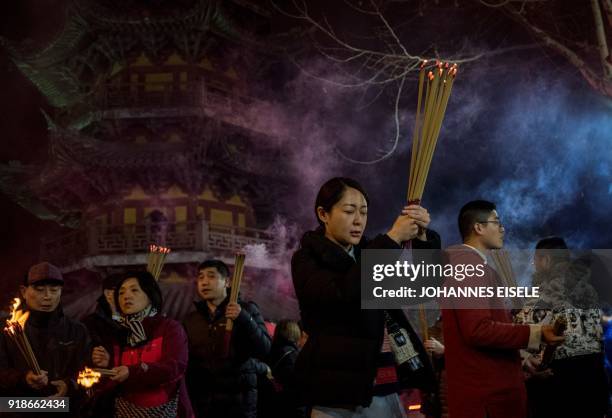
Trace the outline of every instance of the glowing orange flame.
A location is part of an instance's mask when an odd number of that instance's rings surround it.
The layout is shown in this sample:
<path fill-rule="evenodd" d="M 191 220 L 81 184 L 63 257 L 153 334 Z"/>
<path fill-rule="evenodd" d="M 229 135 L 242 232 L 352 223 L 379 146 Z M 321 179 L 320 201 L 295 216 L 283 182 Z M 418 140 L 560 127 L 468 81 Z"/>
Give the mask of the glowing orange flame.
<path fill-rule="evenodd" d="M 18 309 L 21 304 L 20 298 L 14 298 L 12 307 L 11 312 L 11 317 L 7 320 L 5 330 L 15 335 L 15 327 L 19 326 L 23 329 L 27 320 L 29 316 L 29 312 L 24 312 L 20 309 Z"/>
<path fill-rule="evenodd" d="M 17 320 L 17 308 L 20 306 L 21 302 L 19 298 L 14 298 L 11 313 L 11 317 L 9 320 L 9 322 L 16 322 Z"/>
<path fill-rule="evenodd" d="M 101 376 L 101 373 L 95 371 L 87 367 L 83 371 L 79 372 L 77 383 L 82 386 L 86 388 L 91 388 L 94 384 L 98 383 Z"/>

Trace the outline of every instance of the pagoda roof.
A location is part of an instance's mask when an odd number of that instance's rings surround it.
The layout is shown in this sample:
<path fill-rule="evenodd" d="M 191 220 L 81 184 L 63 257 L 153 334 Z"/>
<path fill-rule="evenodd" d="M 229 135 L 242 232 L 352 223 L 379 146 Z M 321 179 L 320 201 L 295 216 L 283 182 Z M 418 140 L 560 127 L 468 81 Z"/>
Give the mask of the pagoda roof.
<path fill-rule="evenodd" d="M 184 144 L 170 143 L 158 143 L 154 144 L 148 143 L 140 144 L 105 141 L 86 136 L 78 131 L 57 128 L 50 134 L 51 144 L 51 153 L 57 163 L 65 165 L 79 164 L 90 169 L 95 169 L 100 167 L 111 168 L 124 168 L 129 167 L 133 169 L 146 168 L 164 168 L 180 163 L 183 159 L 186 150 Z"/>
<path fill-rule="evenodd" d="M 78 227 L 82 208 L 93 203 L 105 204 L 120 197 L 130 184 L 139 184 L 153 193 L 176 183 L 186 190 L 199 191 L 207 185 L 227 197 L 236 192 L 244 193 L 253 203 L 254 207 L 265 208 L 268 203 L 255 201 L 261 196 L 271 196 L 276 192 L 283 190 L 282 161 L 279 148 L 255 153 L 245 137 L 224 138 L 216 136 L 181 142 L 160 142 L 139 144 L 131 142 L 105 141 L 88 136 L 77 130 L 61 128 L 50 123 L 49 160 L 42 166 L 26 165 L 16 162 L 0 165 L 0 190 L 17 203 L 40 218 L 58 221 L 67 226 Z"/>
<path fill-rule="evenodd" d="M 50 165 L 56 167 L 73 167 L 77 165 L 89 170 L 100 168 L 130 171 L 144 169 L 162 170 L 179 166 L 192 168 L 217 166 L 219 168 L 224 167 L 237 173 L 245 173 L 271 177 L 276 174 L 271 163 L 277 161 L 280 156 L 281 148 L 261 142 L 257 146 L 267 148 L 262 152 L 253 152 L 253 139 L 251 133 L 227 126 L 221 127 L 227 130 L 224 136 L 209 133 L 210 137 L 205 136 L 179 142 L 150 142 L 140 143 L 103 140 L 89 136 L 80 131 L 55 126 L 50 129 Z M 232 141 L 233 135 L 241 142 Z"/>
<path fill-rule="evenodd" d="M 0 189 L 4 193 L 11 196 L 14 202 L 33 213 L 42 219 L 55 219 L 55 213 L 47 208 L 44 204 L 34 197 L 33 197 L 25 183 L 28 178 L 32 178 L 35 174 L 34 166 L 26 166 L 13 161 L 6 164 L 0 164 Z"/>
<path fill-rule="evenodd" d="M 231 16 L 230 7 L 244 7 L 245 1 L 232 1 L 220 2 L 205 0 L 195 0 L 191 6 L 169 15 L 144 13 L 126 16 L 118 13 L 106 2 L 99 0 L 71 0 L 66 10 L 67 16 L 63 29 L 57 37 L 44 46 L 36 45 L 31 41 L 16 42 L 0 37 L 0 45 L 7 50 L 12 60 L 22 73 L 35 84 L 52 106 L 60 108 L 69 107 L 78 103 L 91 93 L 90 89 L 96 85 L 92 78 L 111 73 L 114 63 L 127 61 L 133 49 L 138 49 L 154 57 L 165 44 L 172 43 L 179 50 L 186 48 L 192 53 L 191 47 L 185 44 L 186 38 L 195 44 L 205 44 L 212 35 L 248 45 L 269 53 L 271 49 L 256 31 L 243 28 L 250 23 L 240 22 Z M 204 53 L 204 48 L 200 47 L 199 55 Z M 249 10 L 261 10 L 257 6 Z"/>

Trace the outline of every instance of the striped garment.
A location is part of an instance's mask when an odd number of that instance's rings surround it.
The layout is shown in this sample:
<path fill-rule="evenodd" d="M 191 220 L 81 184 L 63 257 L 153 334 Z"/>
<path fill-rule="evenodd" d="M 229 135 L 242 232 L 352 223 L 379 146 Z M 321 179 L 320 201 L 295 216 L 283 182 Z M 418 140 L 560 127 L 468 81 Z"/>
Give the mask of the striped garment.
<path fill-rule="evenodd" d="M 178 416 L 178 391 L 177 395 L 172 399 L 164 404 L 152 407 L 139 407 L 121 397 L 118 397 L 115 402 L 115 418 L 174 418 Z"/>
<path fill-rule="evenodd" d="M 385 327 L 382 347 L 377 359 L 377 372 L 374 389 L 374 396 L 385 396 L 390 394 L 399 392 L 400 388 L 395 359 L 390 344 L 390 339 L 386 327 Z"/>

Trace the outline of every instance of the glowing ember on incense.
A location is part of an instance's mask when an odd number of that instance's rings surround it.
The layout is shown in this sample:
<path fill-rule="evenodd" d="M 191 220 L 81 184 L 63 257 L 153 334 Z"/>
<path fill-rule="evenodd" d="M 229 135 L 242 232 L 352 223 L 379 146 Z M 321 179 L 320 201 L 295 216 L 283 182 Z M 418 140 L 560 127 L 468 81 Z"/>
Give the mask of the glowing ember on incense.
<path fill-rule="evenodd" d="M 32 349 L 29 341 L 25 332 L 25 324 L 29 316 L 29 312 L 23 312 L 22 310 L 18 309 L 21 303 L 20 298 L 14 298 L 11 314 L 11 316 L 7 321 L 4 330 L 5 334 L 16 344 L 29 367 L 36 374 L 41 374 L 41 369 Z"/>

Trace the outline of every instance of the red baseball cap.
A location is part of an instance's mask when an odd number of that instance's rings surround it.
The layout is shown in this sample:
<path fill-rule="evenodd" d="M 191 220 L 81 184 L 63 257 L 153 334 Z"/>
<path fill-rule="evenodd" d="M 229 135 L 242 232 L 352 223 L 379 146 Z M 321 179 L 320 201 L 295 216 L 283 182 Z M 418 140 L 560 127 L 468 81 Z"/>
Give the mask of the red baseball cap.
<path fill-rule="evenodd" d="M 59 268 L 47 262 L 42 262 L 35 265 L 30 268 L 28 273 L 26 286 L 30 286 L 28 285 L 51 283 L 62 285 L 64 284 L 63 276 Z"/>

